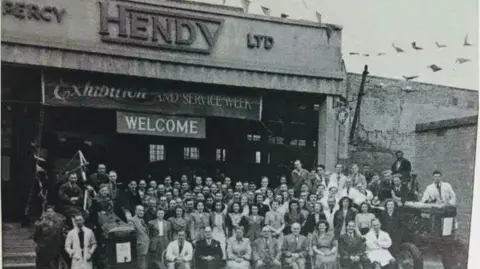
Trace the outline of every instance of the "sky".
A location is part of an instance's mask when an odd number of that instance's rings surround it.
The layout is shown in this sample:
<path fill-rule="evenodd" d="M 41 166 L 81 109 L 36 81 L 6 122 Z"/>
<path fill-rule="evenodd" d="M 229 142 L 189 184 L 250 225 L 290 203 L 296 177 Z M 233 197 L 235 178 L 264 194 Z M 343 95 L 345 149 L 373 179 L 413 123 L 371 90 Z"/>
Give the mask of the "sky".
<path fill-rule="evenodd" d="M 478 34 L 478 0 L 251 0 L 248 12 L 254 14 L 263 14 L 261 6 L 270 8 L 272 16 L 279 17 L 282 12 L 288 14 L 290 19 L 300 19 L 317 21 L 315 11 L 322 13 L 322 22 L 341 25 L 343 29 L 342 34 L 342 51 L 346 66 L 348 72 L 361 73 L 364 65 L 369 65 L 369 75 L 401 79 L 405 76 L 420 76 L 414 81 L 478 90 L 478 64 L 479 41 Z M 226 0 L 226 5 L 242 7 L 242 0 Z M 222 0 L 192 0 L 192 1 L 222 4 Z M 426 67 L 433 64 L 443 68 L 437 73 Z M 411 43 L 415 41 L 424 50 L 413 50 Z M 464 58 L 472 60 L 462 64 L 456 63 L 457 58 Z M 463 46 L 465 35 L 473 46 L 468 47 Z M 403 49 L 405 53 L 396 53 L 393 44 Z M 435 41 L 447 46 L 446 48 L 437 48 Z M 352 51 L 361 55 L 349 55 Z M 379 57 L 377 53 L 386 53 Z M 360 56 L 369 53 L 369 57 Z"/>

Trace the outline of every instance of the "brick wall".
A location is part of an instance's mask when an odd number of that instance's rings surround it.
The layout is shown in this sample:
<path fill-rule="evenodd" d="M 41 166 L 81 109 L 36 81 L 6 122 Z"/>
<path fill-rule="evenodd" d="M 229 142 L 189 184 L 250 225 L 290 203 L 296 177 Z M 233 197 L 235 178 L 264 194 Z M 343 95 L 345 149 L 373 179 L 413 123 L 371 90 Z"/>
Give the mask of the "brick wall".
<path fill-rule="evenodd" d="M 458 237 L 464 242 L 468 242 L 470 227 L 470 221 L 472 209 L 474 176 L 475 154 L 476 142 L 475 144 L 477 126 L 476 123 L 462 126 L 450 126 L 417 132 L 415 136 L 416 155 L 414 161 L 416 164 L 422 191 L 432 180 L 431 173 L 435 170 L 440 170 L 443 174 L 443 179 L 451 184 L 457 196 L 457 203 L 459 227 Z"/>
<path fill-rule="evenodd" d="M 361 164 L 370 163 L 376 171 L 389 169 L 394 160 L 394 151 L 403 150 L 406 158 L 412 161 L 412 167 L 414 171 L 420 168 L 413 160 L 416 154 L 415 143 L 415 124 L 476 115 L 478 110 L 478 92 L 476 91 L 402 80 L 378 77 L 368 76 L 365 85 L 365 94 L 362 101 L 357 144 L 350 148 L 350 157 L 347 163 L 356 162 Z M 362 74 L 349 73 L 347 77 L 347 85 L 349 105 L 351 112 L 350 122 L 352 121 Z"/>

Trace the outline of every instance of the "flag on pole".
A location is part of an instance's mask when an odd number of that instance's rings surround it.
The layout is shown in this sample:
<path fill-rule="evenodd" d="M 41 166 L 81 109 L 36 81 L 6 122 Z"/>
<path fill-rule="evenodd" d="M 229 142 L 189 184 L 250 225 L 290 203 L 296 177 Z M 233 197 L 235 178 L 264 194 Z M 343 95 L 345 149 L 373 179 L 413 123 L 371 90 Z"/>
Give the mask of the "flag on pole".
<path fill-rule="evenodd" d="M 269 8 L 262 6 L 261 5 L 262 10 L 266 16 L 270 16 L 271 14 L 271 12 Z"/>
<path fill-rule="evenodd" d="M 244 12 L 248 13 L 248 9 L 250 4 L 250 0 L 242 0 L 242 1 Z"/>
<path fill-rule="evenodd" d="M 320 25 L 322 22 L 321 15 L 317 10 L 316 12 L 316 16 L 319 23 Z"/>

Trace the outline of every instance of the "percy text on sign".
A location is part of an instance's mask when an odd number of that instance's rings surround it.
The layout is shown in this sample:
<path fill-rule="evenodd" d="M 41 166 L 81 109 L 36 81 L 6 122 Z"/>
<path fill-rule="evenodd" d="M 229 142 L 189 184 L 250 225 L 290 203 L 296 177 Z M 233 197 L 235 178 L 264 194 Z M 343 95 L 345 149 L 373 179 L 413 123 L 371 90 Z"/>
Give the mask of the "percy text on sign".
<path fill-rule="evenodd" d="M 35 4 L 20 2 L 6 1 L 2 1 L 2 16 L 10 15 L 23 20 L 30 20 L 41 21 L 51 23 L 55 22 L 60 24 L 62 20 L 66 13 L 66 11 L 64 8 L 60 8 L 53 6 L 43 6 Z"/>
<path fill-rule="evenodd" d="M 187 15 L 179 13 L 175 13 L 159 10 L 147 9 L 119 4 L 117 5 L 118 13 L 114 15 L 109 13 L 109 2 L 100 2 L 100 33 L 104 42 L 127 44 L 146 47 L 208 54 L 211 53 L 215 45 L 224 19 L 219 19 Z M 112 31 L 110 27 L 116 27 L 117 31 Z"/>

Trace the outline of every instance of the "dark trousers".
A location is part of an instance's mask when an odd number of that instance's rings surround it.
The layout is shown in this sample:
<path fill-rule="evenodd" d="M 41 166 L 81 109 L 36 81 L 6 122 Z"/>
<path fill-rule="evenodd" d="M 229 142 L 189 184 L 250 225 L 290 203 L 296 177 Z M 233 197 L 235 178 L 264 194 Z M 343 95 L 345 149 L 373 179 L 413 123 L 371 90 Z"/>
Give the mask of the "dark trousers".
<path fill-rule="evenodd" d="M 42 257 L 42 255 L 37 255 L 36 258 L 36 269 L 58 269 L 58 257 L 54 258 L 50 257 Z"/>

